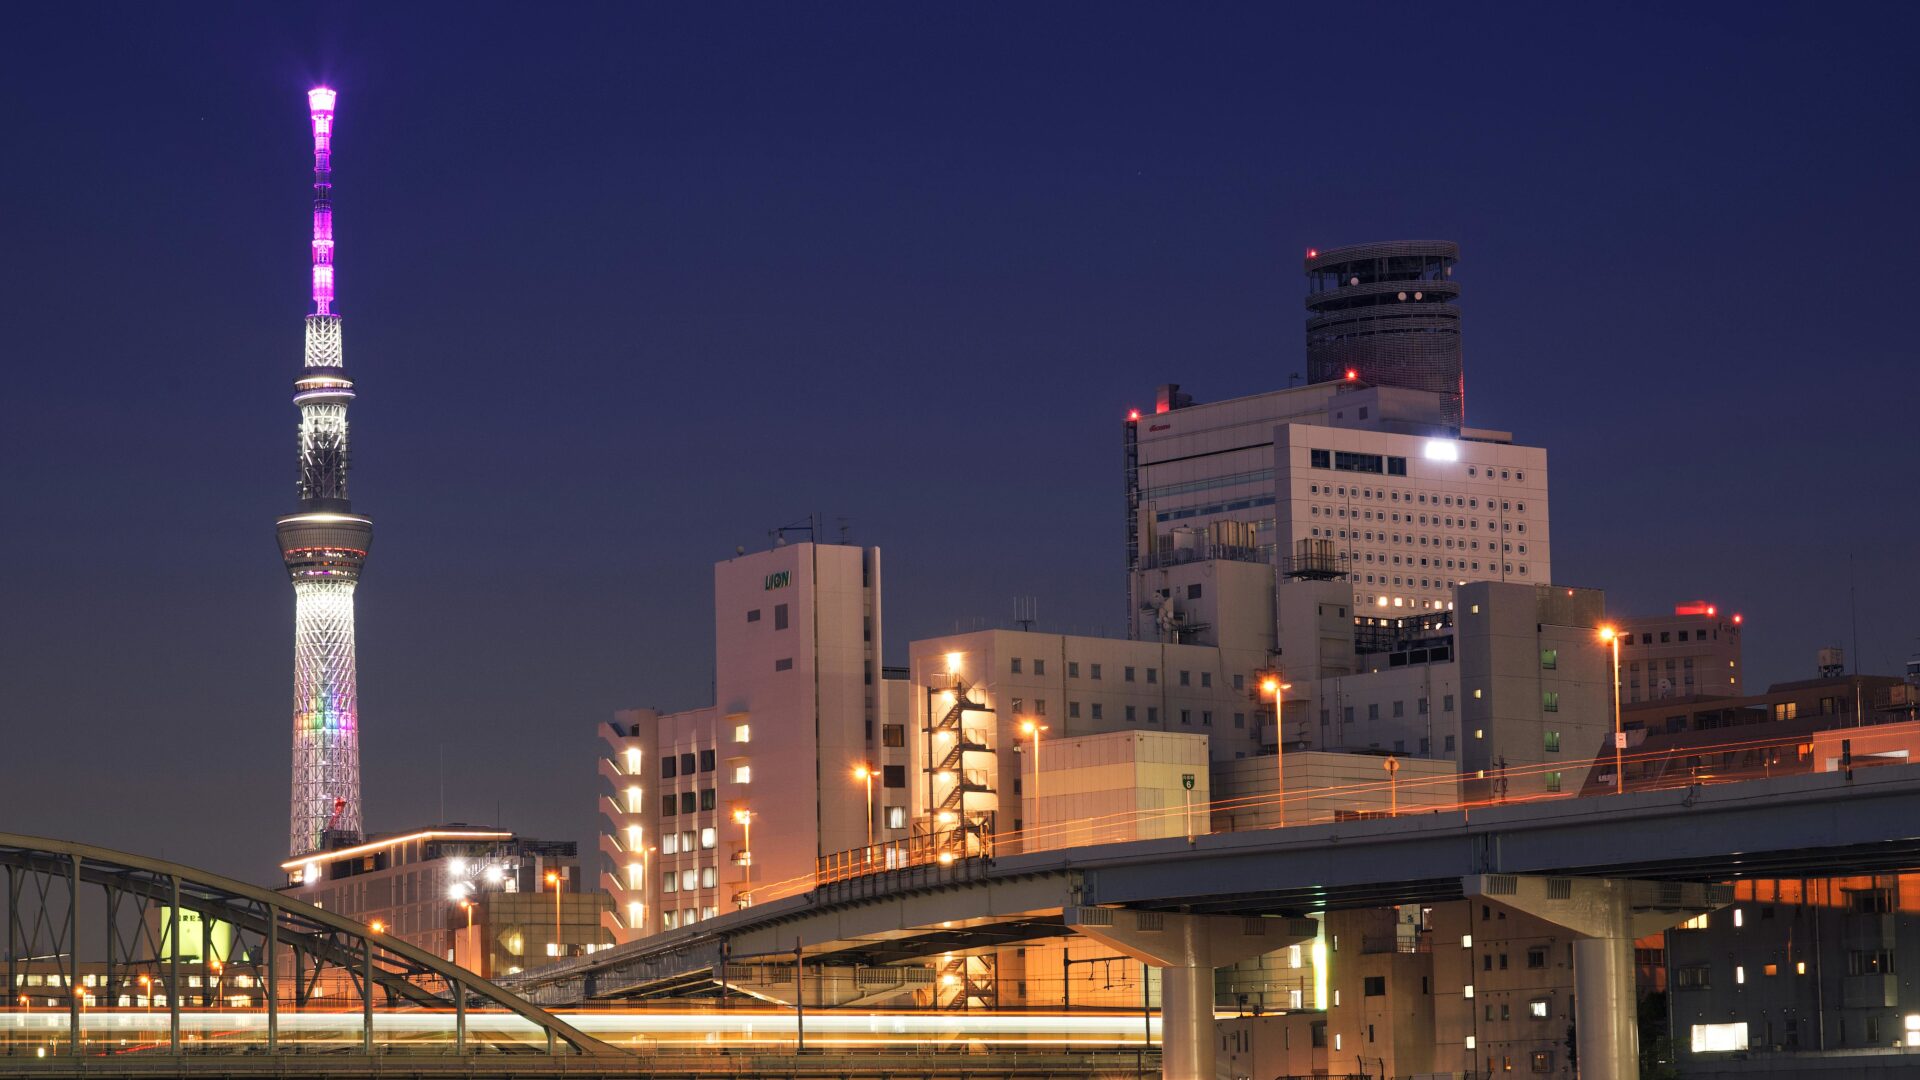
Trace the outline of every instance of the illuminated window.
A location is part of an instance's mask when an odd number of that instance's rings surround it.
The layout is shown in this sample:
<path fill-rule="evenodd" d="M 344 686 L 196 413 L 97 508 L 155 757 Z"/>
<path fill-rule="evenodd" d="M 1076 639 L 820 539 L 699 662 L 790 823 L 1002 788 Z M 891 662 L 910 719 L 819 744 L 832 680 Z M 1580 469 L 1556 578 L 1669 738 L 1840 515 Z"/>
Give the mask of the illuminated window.
<path fill-rule="evenodd" d="M 1529 1004 L 1529 1012 L 1531 1017 L 1538 1019 L 1548 1018 L 1550 1014 L 1550 1003 L 1548 999 L 1541 998 L 1531 1000 Z"/>
<path fill-rule="evenodd" d="M 629 748 L 624 751 L 625 765 L 625 771 L 631 775 L 637 775 L 641 767 L 641 754 L 637 748 Z"/>
<path fill-rule="evenodd" d="M 679 852 L 679 838 L 677 833 L 668 832 L 662 835 L 660 849 L 662 854 L 671 855 Z"/>
<path fill-rule="evenodd" d="M 750 725 L 747 723 L 739 723 L 734 726 L 733 731 L 733 741 L 737 743 L 745 743 L 750 742 Z"/>
<path fill-rule="evenodd" d="M 1708 928 L 1708 915 L 1703 913 L 1687 920 L 1679 925 L 1676 929 L 1687 930 L 1704 930 Z"/>
<path fill-rule="evenodd" d="M 717 842 L 717 831 L 715 827 L 710 826 L 700 829 L 699 842 L 701 848 L 707 850 L 715 849 Z"/>
<path fill-rule="evenodd" d="M 735 767 L 732 774 L 732 781 L 737 784 L 751 784 L 752 774 L 751 766 L 747 764 L 742 764 Z"/>
<path fill-rule="evenodd" d="M 715 886 L 716 882 L 716 868 L 709 866 L 701 869 L 700 874 L 700 884 L 702 888 L 711 888 Z"/>
<path fill-rule="evenodd" d="M 889 829 L 905 829 L 907 824 L 906 813 L 906 808 L 901 806 L 890 806 L 885 808 L 885 827 Z"/>
<path fill-rule="evenodd" d="M 1748 1024 L 1744 1022 L 1715 1024 L 1693 1024 L 1690 1030 L 1690 1049 L 1695 1053 L 1708 1053 L 1744 1051 L 1748 1049 Z"/>

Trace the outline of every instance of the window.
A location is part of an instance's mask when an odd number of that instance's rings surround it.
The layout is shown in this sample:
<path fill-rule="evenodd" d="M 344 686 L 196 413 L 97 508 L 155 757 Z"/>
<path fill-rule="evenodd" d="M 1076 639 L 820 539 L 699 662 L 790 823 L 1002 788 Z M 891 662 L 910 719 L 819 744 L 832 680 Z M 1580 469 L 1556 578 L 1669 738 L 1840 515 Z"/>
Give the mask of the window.
<path fill-rule="evenodd" d="M 1550 1074 L 1553 1070 L 1553 1055 L 1551 1051 L 1532 1051 L 1530 1057 L 1530 1072 L 1537 1074 Z"/>
<path fill-rule="evenodd" d="M 712 749 L 699 750 L 699 764 L 701 772 L 713 772 L 716 767 L 716 752 Z"/>
<path fill-rule="evenodd" d="M 1542 998 L 1531 999 L 1529 1006 L 1529 1015 L 1536 1019 L 1545 1019 L 1550 1017 L 1550 1000 Z"/>
<path fill-rule="evenodd" d="M 1102 703 L 1091 703 L 1091 718 L 1095 720 L 1099 720 L 1103 719 L 1103 707 Z"/>
<path fill-rule="evenodd" d="M 761 609 L 751 609 L 746 614 L 746 621 L 750 623 L 761 621 Z"/>
<path fill-rule="evenodd" d="M 1124 682 L 1135 682 L 1135 668 L 1132 666 L 1126 666 L 1124 669 Z"/>
<path fill-rule="evenodd" d="M 670 779 L 675 777 L 677 760 L 673 755 L 663 755 L 661 759 L 661 778 Z"/>
<path fill-rule="evenodd" d="M 1016 657 L 1010 659 L 1010 674 L 1022 674 L 1022 662 L 1020 658 Z"/>
<path fill-rule="evenodd" d="M 882 728 L 883 745 L 889 747 L 905 747 L 905 726 L 900 724 L 885 724 Z"/>
<path fill-rule="evenodd" d="M 734 726 L 733 733 L 733 740 L 737 743 L 746 743 L 751 741 L 750 725 L 746 723 L 739 723 Z"/>
<path fill-rule="evenodd" d="M 743 763 L 735 766 L 732 771 L 732 782 L 739 784 L 748 784 L 752 782 L 752 774 L 751 765 Z"/>
<path fill-rule="evenodd" d="M 700 887 L 705 888 L 713 888 L 716 884 L 716 868 L 711 866 L 701 868 L 700 873 Z"/>
<path fill-rule="evenodd" d="M 1368 976 L 1363 978 L 1363 996 L 1367 997 L 1386 996 L 1385 976 Z"/>
<path fill-rule="evenodd" d="M 697 869 L 687 869 L 680 872 L 680 888 L 684 891 L 692 891 L 698 888 L 699 877 Z"/>
<path fill-rule="evenodd" d="M 1068 704 L 1068 718 L 1079 718 L 1081 714 L 1080 703 L 1076 701 L 1070 701 Z"/>
<path fill-rule="evenodd" d="M 1157 706 L 1149 706 L 1147 712 L 1147 722 L 1156 724 L 1159 720 L 1158 710 Z"/>
<path fill-rule="evenodd" d="M 690 776 L 695 774 L 697 766 L 697 756 L 692 752 L 686 752 L 679 755 L 679 767 L 681 775 Z"/>
<path fill-rule="evenodd" d="M 1562 789 L 1562 773 L 1558 771 L 1550 771 L 1545 774 L 1545 790 L 1549 792 L 1560 792 Z"/>
<path fill-rule="evenodd" d="M 1090 678 L 1096 680 L 1102 679 L 1102 665 L 1096 663 L 1090 665 Z"/>
<path fill-rule="evenodd" d="M 1443 696 L 1443 712 L 1453 712 L 1455 707 L 1454 700 L 1454 695 L 1450 694 Z"/>
<path fill-rule="evenodd" d="M 679 875 L 673 871 L 666 871 L 662 878 L 662 891 L 666 893 L 674 893 L 678 891 L 678 885 Z M 673 913 L 669 912 L 668 916 L 669 920 Z"/>
<path fill-rule="evenodd" d="M 1550 753 L 1559 753 L 1561 748 L 1561 733 L 1557 731 L 1549 731 L 1544 733 L 1544 751 Z"/>
<path fill-rule="evenodd" d="M 699 793 L 699 809 L 709 811 L 716 808 L 716 790 L 712 788 L 702 788 Z"/>
<path fill-rule="evenodd" d="M 1045 659 L 1035 658 L 1033 662 L 1033 669 L 1032 673 L 1037 676 L 1041 676 L 1045 674 Z"/>
<path fill-rule="evenodd" d="M 774 669 L 777 672 L 790 671 L 793 667 L 793 662 L 792 658 L 783 658 L 775 660 Z"/>
<path fill-rule="evenodd" d="M 1331 469 L 1331 455 L 1328 450 L 1312 449 L 1310 453 L 1310 468 Z"/>
<path fill-rule="evenodd" d="M 1190 685 L 1190 672 L 1186 670 L 1179 671 L 1179 685 L 1184 687 Z"/>
<path fill-rule="evenodd" d="M 1848 953 L 1848 974 L 1853 976 L 1866 975 L 1886 975 L 1895 973 L 1893 951 L 1886 949 L 1854 950 Z"/>
<path fill-rule="evenodd" d="M 1456 745 L 1456 737 L 1451 734 L 1444 736 L 1443 748 L 1443 752 L 1450 754 L 1455 751 Z"/>
<path fill-rule="evenodd" d="M 669 855 L 679 853 L 679 837 L 677 833 L 669 831 L 662 834 L 660 848 L 660 853 Z"/>
<path fill-rule="evenodd" d="M 1541 653 L 1541 665 L 1543 669 L 1557 669 L 1557 649 L 1543 649 Z"/>
<path fill-rule="evenodd" d="M 1187 586 L 1187 599 L 1198 599 L 1202 597 L 1202 585 L 1199 583 L 1192 583 Z"/>
<path fill-rule="evenodd" d="M 1080 678 L 1080 664 L 1074 661 L 1067 662 L 1067 676 L 1070 678 Z"/>
<path fill-rule="evenodd" d="M 1404 457 L 1389 456 L 1386 460 L 1387 468 L 1387 475 L 1406 476 L 1407 463 Z"/>
<path fill-rule="evenodd" d="M 1380 719 L 1379 703 L 1369 703 L 1367 707 L 1368 711 L 1368 721 L 1374 721 Z"/>
<path fill-rule="evenodd" d="M 1212 688 L 1212 678 L 1210 672 L 1202 672 L 1200 684 L 1202 688 Z"/>
<path fill-rule="evenodd" d="M 882 770 L 883 788 L 902 788 L 906 786 L 905 779 L 906 765 L 883 765 Z"/>
<path fill-rule="evenodd" d="M 1184 725 L 1191 725 L 1191 710 L 1185 709 L 1180 709 L 1180 723 Z"/>
<path fill-rule="evenodd" d="M 1710 970 L 1708 964 L 1694 964 L 1674 969 L 1672 973 L 1672 985 L 1677 989 L 1683 990 L 1696 989 L 1711 989 Z"/>
<path fill-rule="evenodd" d="M 885 827 L 889 829 L 904 829 L 907 823 L 906 808 L 901 806 L 887 806 L 885 810 Z"/>
<path fill-rule="evenodd" d="M 675 795 L 671 794 L 662 795 L 661 812 L 661 816 L 666 817 L 673 817 L 676 813 L 678 801 Z"/>
<path fill-rule="evenodd" d="M 1157 684 L 1157 668 L 1151 667 L 1146 668 L 1146 682 L 1149 684 Z"/>
<path fill-rule="evenodd" d="M 789 605 L 784 603 L 774 606 L 774 616 L 775 630 L 783 630 L 789 628 Z"/>
<path fill-rule="evenodd" d="M 1527 967 L 1532 970 L 1539 970 L 1547 967 L 1547 948 L 1542 946 L 1528 948 L 1527 957 Z"/>
<path fill-rule="evenodd" d="M 1883 914 L 1892 912 L 1892 891 L 1887 888 L 1871 888 L 1842 890 L 1846 897 L 1847 907 L 1850 912 L 1864 914 Z"/>
<path fill-rule="evenodd" d="M 1559 691 L 1543 691 L 1542 700 L 1542 707 L 1544 712 L 1559 712 Z"/>
<path fill-rule="evenodd" d="M 701 828 L 699 836 L 700 846 L 703 850 L 711 850 L 715 848 L 717 843 L 717 829 L 711 826 Z"/>

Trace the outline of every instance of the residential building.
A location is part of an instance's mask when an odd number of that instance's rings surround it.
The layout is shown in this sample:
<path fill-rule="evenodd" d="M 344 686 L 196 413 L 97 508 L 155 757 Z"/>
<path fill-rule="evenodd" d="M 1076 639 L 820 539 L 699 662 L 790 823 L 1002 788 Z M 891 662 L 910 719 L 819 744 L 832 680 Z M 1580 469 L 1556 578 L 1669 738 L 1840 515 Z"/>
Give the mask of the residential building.
<path fill-rule="evenodd" d="M 887 716 L 889 695 L 898 700 L 901 689 L 888 690 L 880 662 L 881 570 L 879 549 L 807 541 L 726 559 L 714 566 L 715 703 L 671 714 L 649 709 L 624 710 L 599 728 L 606 749 L 599 767 L 607 787 L 601 794 L 603 881 L 613 899 L 607 927 L 618 941 L 691 924 L 767 895 L 805 888 L 822 856 L 906 838 L 907 732 Z M 871 817 L 855 771 L 865 766 L 875 774 Z"/>

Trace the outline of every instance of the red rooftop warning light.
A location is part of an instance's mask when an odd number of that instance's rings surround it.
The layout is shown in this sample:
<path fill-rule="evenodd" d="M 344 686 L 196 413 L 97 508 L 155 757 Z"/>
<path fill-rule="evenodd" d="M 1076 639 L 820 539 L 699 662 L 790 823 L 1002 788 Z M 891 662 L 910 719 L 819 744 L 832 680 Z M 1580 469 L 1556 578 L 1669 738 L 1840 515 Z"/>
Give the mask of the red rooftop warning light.
<path fill-rule="evenodd" d="M 1743 615 L 1739 613 L 1735 613 L 1732 617 L 1732 622 L 1736 625 L 1743 623 Z"/>
<path fill-rule="evenodd" d="M 1345 377 L 1347 381 L 1357 381 L 1358 377 L 1357 369 L 1348 368 L 1345 372 Z"/>
<path fill-rule="evenodd" d="M 1316 259 L 1318 254 L 1317 249 L 1313 248 L 1309 248 L 1307 252 L 1307 259 Z"/>
<path fill-rule="evenodd" d="M 1136 422 L 1140 420 L 1141 414 L 1137 408 L 1128 410 L 1127 419 L 1130 422 Z"/>

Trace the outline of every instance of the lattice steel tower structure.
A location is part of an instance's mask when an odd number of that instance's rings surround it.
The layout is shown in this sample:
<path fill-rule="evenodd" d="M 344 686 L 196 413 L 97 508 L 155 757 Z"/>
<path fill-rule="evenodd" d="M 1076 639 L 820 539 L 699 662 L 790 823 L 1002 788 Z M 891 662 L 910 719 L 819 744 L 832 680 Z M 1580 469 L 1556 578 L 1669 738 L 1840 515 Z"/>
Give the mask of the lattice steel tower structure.
<path fill-rule="evenodd" d="M 1448 425 L 1457 431 L 1464 422 L 1464 388 L 1458 287 L 1451 278 L 1460 253 L 1456 244 L 1444 241 L 1393 241 L 1309 251 L 1304 266 L 1309 282 L 1307 333 L 1308 380 L 1313 383 L 1354 379 L 1370 384 L 1433 391 L 1443 395 L 1443 412 Z"/>
<path fill-rule="evenodd" d="M 330 159 L 336 93 L 327 88 L 308 91 L 315 156 L 311 280 L 313 311 L 306 316 L 304 364 L 292 398 L 301 415 L 298 430 L 298 512 L 277 519 L 278 539 L 295 594 L 296 610 L 290 853 L 297 856 L 358 839 L 362 830 L 353 595 L 371 542 L 371 519 L 352 511 L 348 493 L 349 454 L 347 409 L 354 396 L 344 363 L 340 316 L 332 310 L 335 294 Z"/>

